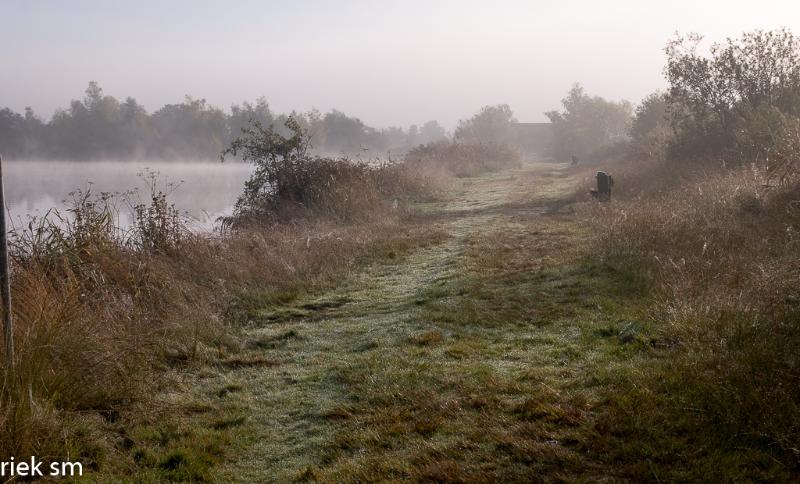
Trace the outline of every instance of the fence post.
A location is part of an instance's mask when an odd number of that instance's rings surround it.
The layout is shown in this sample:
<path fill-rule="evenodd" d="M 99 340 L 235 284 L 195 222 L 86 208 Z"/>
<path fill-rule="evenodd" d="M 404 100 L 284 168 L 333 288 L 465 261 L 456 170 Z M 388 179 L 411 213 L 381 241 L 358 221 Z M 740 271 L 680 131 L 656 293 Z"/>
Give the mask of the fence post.
<path fill-rule="evenodd" d="M 3 316 L 3 331 L 5 347 L 5 367 L 7 372 L 13 368 L 14 360 L 14 353 L 13 324 L 11 300 L 8 255 L 7 230 L 6 217 L 6 209 L 3 186 L 2 171 L 2 158 L 0 155 L 0 279 L 0 292 L 2 292 Z"/>

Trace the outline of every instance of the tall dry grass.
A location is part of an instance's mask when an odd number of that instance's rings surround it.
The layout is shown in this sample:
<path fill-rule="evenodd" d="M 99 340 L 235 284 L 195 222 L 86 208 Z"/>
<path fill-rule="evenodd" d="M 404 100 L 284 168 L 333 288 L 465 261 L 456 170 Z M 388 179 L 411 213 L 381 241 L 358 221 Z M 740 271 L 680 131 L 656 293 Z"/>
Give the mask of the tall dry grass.
<path fill-rule="evenodd" d="M 366 168 L 362 166 L 345 167 L 325 164 L 310 176 L 315 197 L 296 218 L 287 207 L 269 226 L 254 225 L 226 234 L 196 234 L 187 229 L 188 222 L 153 182 L 147 199 L 76 191 L 67 213 L 53 213 L 14 230 L 11 235 L 16 354 L 14 369 L 4 369 L 0 401 L 0 451 L 6 456 L 28 457 L 32 455 L 81 460 L 86 466 L 103 465 L 115 451 L 105 425 L 131 409 L 135 402 L 149 402 L 165 369 L 177 366 L 215 364 L 241 349 L 240 326 L 251 322 L 252 312 L 278 300 L 290 299 L 327 288 L 370 260 L 393 257 L 417 245 L 436 240 L 438 232 L 405 224 L 403 206 L 375 194 L 392 193 L 406 201 L 429 191 L 424 179 L 393 166 Z M 132 224 L 123 225 L 121 214 L 131 213 Z"/>
<path fill-rule="evenodd" d="M 355 161 L 343 158 L 324 158 L 307 156 L 278 164 L 273 176 L 277 180 L 264 184 L 268 190 L 256 193 L 238 206 L 237 213 L 223 221 L 225 226 L 240 227 L 256 224 L 270 225 L 305 219 L 322 219 L 342 223 L 354 223 L 401 215 L 408 212 L 410 202 L 433 197 L 441 190 L 441 179 L 419 170 L 415 170 L 402 163 Z"/>
<path fill-rule="evenodd" d="M 800 180 L 796 177 L 772 184 L 755 166 L 730 170 L 708 168 L 691 172 L 671 164 L 657 164 L 653 170 L 638 169 L 619 176 L 617 186 L 629 186 L 612 203 L 592 208 L 598 234 L 594 247 L 612 266 L 638 275 L 650 290 L 651 302 L 648 315 L 656 328 L 669 363 L 651 375 L 650 386 L 670 393 L 669 407 L 660 416 L 652 415 L 649 424 L 659 426 L 658 419 L 692 420 L 689 432 L 702 432 L 704 441 L 729 449 L 755 449 L 773 457 L 790 469 L 800 464 L 800 319 Z"/>
<path fill-rule="evenodd" d="M 469 177 L 519 166 L 521 162 L 521 155 L 509 145 L 493 143 L 470 144 L 444 141 L 419 146 L 411 150 L 406 154 L 405 163 L 416 170 L 439 171 L 457 177 Z"/>
<path fill-rule="evenodd" d="M 436 241 L 441 235 L 434 227 L 414 226 L 407 216 L 412 202 L 440 197 L 450 177 L 499 169 L 519 162 L 515 154 L 504 147 L 444 145 L 426 148 L 427 158 L 384 165 L 315 157 L 289 158 L 269 166 L 267 192 L 252 193 L 257 202 L 234 216 L 234 231 L 200 235 L 189 230 L 189 221 L 171 204 L 152 173 L 145 176 L 151 191 L 142 201 L 134 192 L 118 195 L 76 190 L 66 213 L 54 212 L 11 231 L 16 355 L 14 369 L 5 369 L 0 394 L 0 452 L 7 456 L 68 456 L 90 467 L 101 467 L 117 451 L 107 427 L 140 403 L 149 403 L 165 370 L 177 366 L 215 364 L 242 349 L 240 327 L 254 323 L 260 309 L 328 288 L 373 259 L 392 258 L 414 247 Z M 132 223 L 121 222 L 128 215 Z"/>

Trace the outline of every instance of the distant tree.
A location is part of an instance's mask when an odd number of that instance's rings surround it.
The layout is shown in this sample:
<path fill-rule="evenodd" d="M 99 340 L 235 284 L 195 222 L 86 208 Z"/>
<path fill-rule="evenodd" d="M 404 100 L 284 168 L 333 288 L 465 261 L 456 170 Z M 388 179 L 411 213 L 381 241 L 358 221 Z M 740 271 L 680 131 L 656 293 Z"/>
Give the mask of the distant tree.
<path fill-rule="evenodd" d="M 407 134 L 407 142 L 406 144 L 410 146 L 414 146 L 419 144 L 420 136 L 420 132 L 418 127 L 416 124 L 412 124 L 409 128 Z"/>
<path fill-rule="evenodd" d="M 119 102 L 111 96 L 104 96 L 102 91 L 97 82 L 92 81 L 87 88 L 83 100 L 72 100 L 68 109 L 56 112 L 48 128 L 51 135 L 49 141 L 53 151 L 68 159 L 94 159 L 117 155 L 119 138 L 115 136 L 115 129 L 119 118 L 120 110 Z"/>
<path fill-rule="evenodd" d="M 632 117 L 632 105 L 626 101 L 615 102 L 606 100 L 598 96 L 589 96 L 581 86 L 576 82 L 562 101 L 562 111 L 550 111 L 545 113 L 552 123 L 554 136 L 553 147 L 554 155 L 559 159 L 568 159 L 572 156 L 583 158 L 596 155 L 627 139 Z"/>
<path fill-rule="evenodd" d="M 322 144 L 318 148 L 328 153 L 358 153 L 364 145 L 366 134 L 366 127 L 360 119 L 348 116 L 344 113 L 338 110 L 334 110 L 324 115 L 321 122 L 321 132 Z"/>
<path fill-rule="evenodd" d="M 143 106 L 137 103 L 134 98 L 128 97 L 119 107 L 119 113 L 115 132 L 116 150 L 118 157 L 126 159 L 147 157 L 148 148 L 154 143 L 155 131 L 148 114 Z"/>
<path fill-rule="evenodd" d="M 25 107 L 24 114 L 24 120 L 23 141 L 24 147 L 20 157 L 28 158 L 36 156 L 41 156 L 46 144 L 46 124 L 36 115 L 31 107 Z"/>
<path fill-rule="evenodd" d="M 205 159 L 216 157 L 225 147 L 225 142 L 229 138 L 227 120 L 226 116 L 221 110 L 208 106 L 205 99 L 196 100 L 187 95 L 185 101 L 180 104 L 166 105 L 151 116 L 156 132 L 157 139 L 156 144 L 152 149 L 155 154 L 161 158 L 174 159 L 178 158 Z"/>
<path fill-rule="evenodd" d="M 245 101 L 240 105 L 233 105 L 231 108 L 231 114 L 228 119 L 230 141 L 241 135 L 244 130 L 249 127 L 252 122 L 257 122 L 264 126 L 269 126 L 275 124 L 275 116 L 270 109 L 269 105 L 264 97 L 257 98 L 255 105 Z"/>
<path fill-rule="evenodd" d="M 378 129 L 365 125 L 361 120 L 336 110 L 324 114 L 314 110 L 304 113 L 293 112 L 286 114 L 273 113 L 265 98 L 232 106 L 229 114 L 207 104 L 205 100 L 187 96 L 182 103 L 165 105 L 150 115 L 134 98 L 129 97 L 123 102 L 105 94 L 99 84 L 93 81 L 89 83 L 82 99 L 72 100 L 67 108 L 57 110 L 49 122 L 44 122 L 27 109 L 24 116 L 7 108 L 0 110 L 0 149 L 6 156 L 19 158 L 76 159 L 128 159 L 135 158 L 168 159 L 213 159 L 255 122 L 289 139 L 295 134 L 287 124 L 289 119 L 308 134 L 316 150 L 324 154 L 338 153 L 355 154 L 367 150 L 370 157 L 403 151 L 411 146 L 411 137 L 422 143 L 442 139 L 445 131 L 434 121 L 427 122 L 413 137 L 399 126 Z"/>
<path fill-rule="evenodd" d="M 382 146 L 381 150 L 398 151 L 404 148 L 408 147 L 408 133 L 401 128 L 396 126 L 390 126 L 390 127 L 383 129 L 378 132 L 379 136 L 382 140 L 380 143 Z"/>
<path fill-rule="evenodd" d="M 664 157 L 667 146 L 671 139 L 672 132 L 669 122 L 669 105 L 666 94 L 662 92 L 657 92 L 649 95 L 636 108 L 630 131 L 631 140 L 630 153 L 634 158 L 659 159 Z"/>
<path fill-rule="evenodd" d="M 0 111 L 0 154 L 4 155 L 8 158 L 14 158 L 24 156 L 25 152 L 24 135 L 25 137 L 25 119 L 19 114 L 12 111 L 8 108 L 5 108 Z"/>
<path fill-rule="evenodd" d="M 476 114 L 470 118 L 459 122 L 454 134 L 454 138 L 458 141 L 462 141 L 468 143 L 510 143 L 513 139 L 512 124 L 517 122 L 509 105 L 505 104 L 493 106 L 485 106 Z"/>
<path fill-rule="evenodd" d="M 419 138 L 415 144 L 427 144 L 443 140 L 447 138 L 447 132 L 437 121 L 431 120 L 424 123 L 419 132 Z"/>

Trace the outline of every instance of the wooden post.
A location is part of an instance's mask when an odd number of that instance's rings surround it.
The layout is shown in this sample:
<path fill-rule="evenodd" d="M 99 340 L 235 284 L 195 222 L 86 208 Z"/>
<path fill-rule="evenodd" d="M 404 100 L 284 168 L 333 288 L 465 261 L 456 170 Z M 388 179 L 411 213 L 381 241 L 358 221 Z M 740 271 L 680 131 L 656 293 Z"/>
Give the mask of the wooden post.
<path fill-rule="evenodd" d="M 14 356 L 13 324 L 10 285 L 10 279 L 8 257 L 6 214 L 6 209 L 3 186 L 2 175 L 2 157 L 0 157 L 0 291 L 2 295 L 3 312 L 4 316 L 3 321 L 3 331 L 5 347 L 5 367 L 7 372 L 13 368 Z"/>

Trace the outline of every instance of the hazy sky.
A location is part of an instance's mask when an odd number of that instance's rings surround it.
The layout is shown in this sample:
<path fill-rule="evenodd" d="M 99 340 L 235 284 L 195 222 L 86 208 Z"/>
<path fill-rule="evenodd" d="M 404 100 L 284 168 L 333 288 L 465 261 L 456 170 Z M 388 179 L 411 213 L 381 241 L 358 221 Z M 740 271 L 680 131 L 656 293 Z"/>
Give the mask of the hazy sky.
<path fill-rule="evenodd" d="M 73 98 L 81 98 L 89 80 L 97 80 L 107 93 L 119 98 L 133 96 L 151 111 L 166 103 L 180 102 L 186 93 L 228 110 L 230 104 L 265 96 L 276 111 L 338 108 L 377 127 L 418 123 L 435 118 L 448 127 L 486 104 L 509 103 L 521 121 L 543 121 L 542 111 L 555 108 L 572 82 L 581 82 L 589 92 L 613 99 L 625 98 L 635 102 L 662 85 L 663 46 L 676 30 L 699 32 L 716 41 L 755 28 L 769 29 L 785 25 L 800 35 L 800 0 L 722 1 L 590 1 L 576 0 L 520 1 L 419 1 L 415 0 L 261 1 L 141 0 L 126 2 L 91 0 L 0 0 L 0 104 L 19 111 L 29 105 L 46 118 Z"/>

